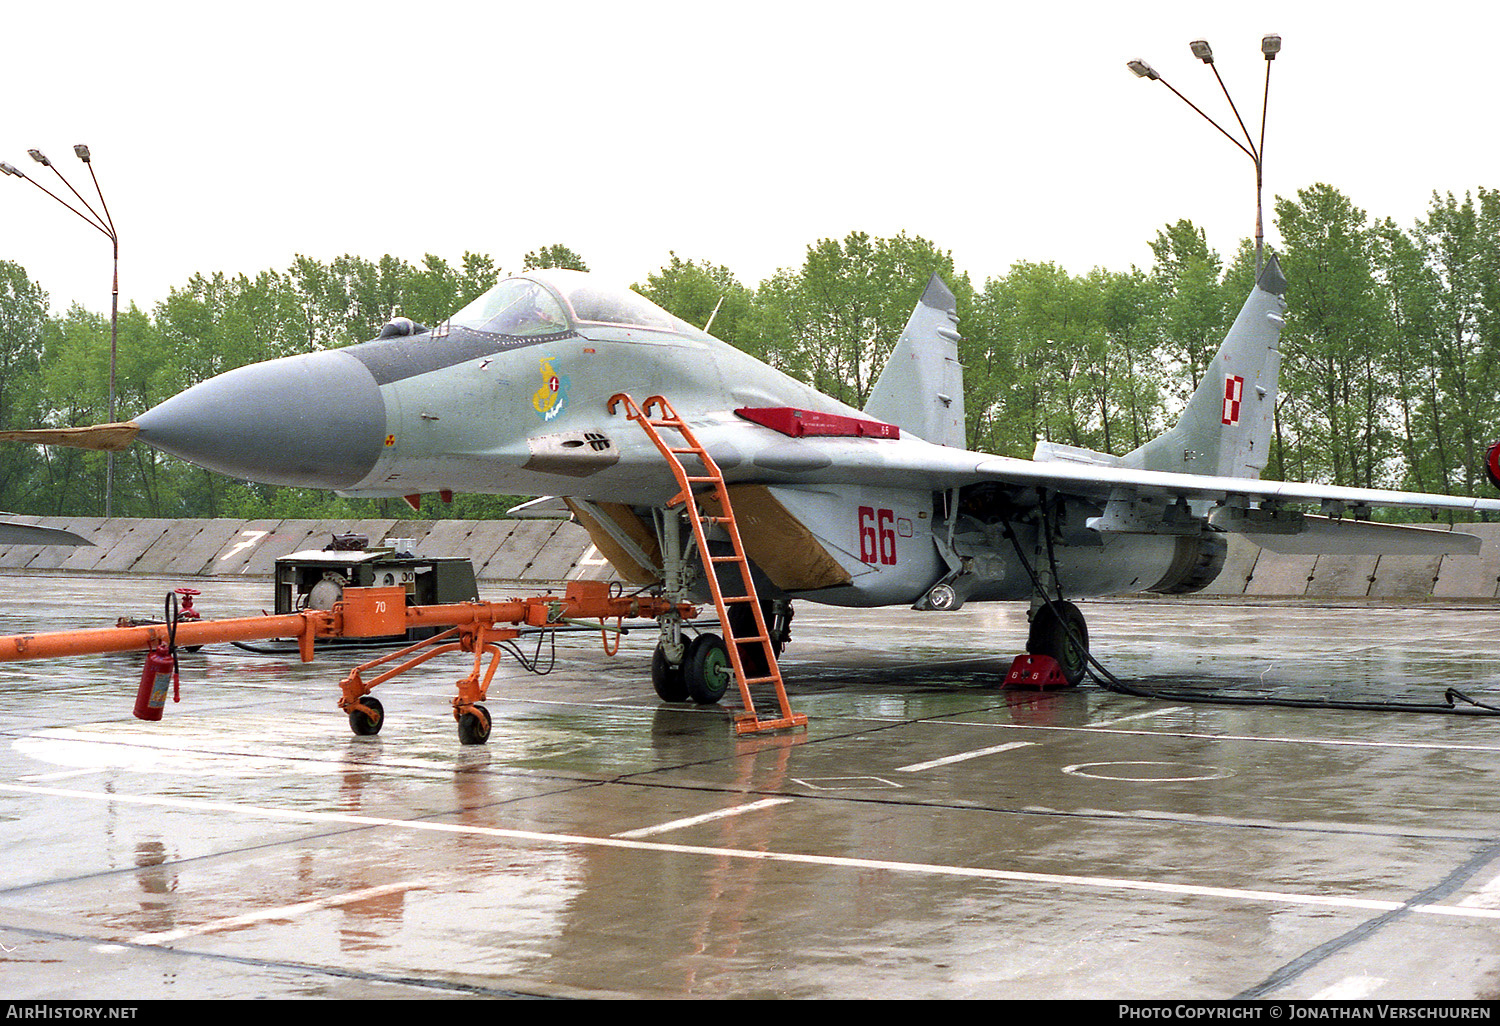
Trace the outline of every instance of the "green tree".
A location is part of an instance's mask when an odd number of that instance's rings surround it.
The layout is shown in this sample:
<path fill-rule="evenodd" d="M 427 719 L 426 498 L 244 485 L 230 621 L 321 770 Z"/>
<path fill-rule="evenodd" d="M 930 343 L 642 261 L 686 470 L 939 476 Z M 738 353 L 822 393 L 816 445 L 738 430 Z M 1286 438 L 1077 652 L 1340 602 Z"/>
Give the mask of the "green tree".
<path fill-rule="evenodd" d="M 698 261 L 685 261 L 671 251 L 669 263 L 657 272 L 648 275 L 645 283 L 633 286 L 635 290 L 676 316 L 700 328 L 711 323 L 711 333 L 720 339 L 746 349 L 745 326 L 755 307 L 755 294 L 739 282 L 727 267 Z"/>
<path fill-rule="evenodd" d="M 1279 420 L 1278 449 L 1291 444 L 1301 447 L 1294 464 L 1300 469 L 1338 484 L 1374 487 L 1384 461 L 1391 455 L 1392 441 L 1381 417 L 1390 385 L 1383 360 L 1386 338 L 1373 270 L 1374 243 L 1363 212 L 1332 186 L 1318 184 L 1298 192 L 1296 201 L 1278 198 L 1276 205 L 1277 224 L 1286 246 L 1282 261 L 1289 283 L 1287 326 L 1282 333 L 1284 395 Z"/>
<path fill-rule="evenodd" d="M 23 429 L 34 426 L 35 405 L 32 399 L 43 350 L 43 335 L 47 320 L 47 296 L 39 284 L 32 281 L 20 265 L 0 260 L 0 428 Z M 40 455 L 32 446 L 7 445 L 0 448 L 0 501 L 6 509 L 22 510 L 32 504 L 28 486 Z"/>
<path fill-rule="evenodd" d="M 1483 451 L 1500 413 L 1500 401 L 1492 384 L 1500 357 L 1500 317 L 1494 275 L 1500 262 L 1500 216 L 1494 193 L 1482 190 L 1478 207 L 1470 194 L 1460 202 L 1452 195 L 1434 196 L 1427 217 L 1416 225 L 1416 237 L 1426 263 L 1437 284 L 1427 412 L 1439 457 L 1444 489 L 1474 495 L 1483 480 Z"/>
<path fill-rule="evenodd" d="M 1107 364 L 1104 383 L 1097 395 L 1103 430 L 1103 451 L 1119 454 L 1133 450 L 1157 435 L 1165 426 L 1164 396 L 1157 343 L 1157 314 L 1159 293 L 1150 275 L 1133 267 L 1129 272 L 1121 273 L 1095 270 L 1090 276 L 1102 293 L 1101 316 L 1106 340 L 1105 357 Z"/>
<path fill-rule="evenodd" d="M 1053 263 L 1017 262 L 1004 278 L 988 280 L 979 298 L 962 357 L 971 381 L 966 382 L 966 410 L 970 411 L 971 437 L 1004 455 L 1029 456 L 1037 439 L 1096 449 L 1107 448 L 1113 415 L 1118 405 L 1111 378 L 1114 365 L 1107 354 L 1109 337 L 1105 317 L 1105 272 L 1078 279 Z"/>
<path fill-rule="evenodd" d="M 1446 489 L 1446 446 L 1441 422 L 1438 418 L 1436 365 L 1432 358 L 1437 330 L 1439 284 L 1417 241 L 1387 218 L 1372 228 L 1373 260 L 1387 341 L 1388 371 L 1392 381 L 1396 436 L 1400 439 L 1401 470 L 1397 481 L 1401 488 L 1416 491 L 1440 491 Z"/>
<path fill-rule="evenodd" d="M 582 257 L 570 248 L 558 242 L 527 253 L 523 261 L 523 271 L 553 268 L 568 269 L 587 272 L 589 269 Z"/>
<path fill-rule="evenodd" d="M 1179 397 L 1184 401 L 1198 385 L 1238 308 L 1238 301 L 1230 308 L 1221 282 L 1222 262 L 1218 254 L 1207 246 L 1205 233 L 1187 220 L 1181 220 L 1160 230 L 1150 245 L 1156 260 L 1152 273 L 1158 289 L 1161 331 L 1169 353 L 1186 372 Z"/>
<path fill-rule="evenodd" d="M 857 231 L 840 240 L 824 239 L 808 247 L 801 269 L 780 271 L 757 292 L 760 310 L 750 319 L 757 331 L 777 333 L 748 343 L 751 352 L 781 350 L 770 361 L 851 406 L 862 407 L 912 309 L 933 273 L 941 275 L 959 298 L 961 312 L 973 296 L 966 277 L 956 274 L 951 255 L 919 237 L 900 235 L 882 240 Z"/>

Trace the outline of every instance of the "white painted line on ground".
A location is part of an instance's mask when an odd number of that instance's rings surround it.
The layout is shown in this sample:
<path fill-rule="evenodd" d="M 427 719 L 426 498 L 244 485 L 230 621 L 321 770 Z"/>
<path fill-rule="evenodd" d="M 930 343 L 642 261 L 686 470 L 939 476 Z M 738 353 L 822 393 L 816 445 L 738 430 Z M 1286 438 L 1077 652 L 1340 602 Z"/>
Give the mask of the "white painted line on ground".
<path fill-rule="evenodd" d="M 51 773 L 23 775 L 15 779 L 25 782 L 36 782 L 49 781 L 96 774 L 103 771 L 103 767 L 89 768 L 61 771 Z"/>
<path fill-rule="evenodd" d="M 1453 906 L 1409 905 L 1404 902 L 1342 895 L 1309 894 L 1207 886 L 1107 877 L 1068 875 L 824 855 L 657 842 L 635 839 L 552 833 L 415 820 L 401 820 L 344 813 L 301 811 L 223 802 L 144 795 L 124 795 L 66 789 L 0 784 L 0 791 L 123 804 L 229 814 L 294 822 L 392 828 L 427 833 L 480 836 L 516 841 L 644 851 L 802 865 L 1048 886 L 1065 889 L 1140 892 L 1284 905 L 1299 905 L 1386 912 L 1402 909 L 1465 918 L 1500 919 L 1500 910 L 1474 909 Z"/>
<path fill-rule="evenodd" d="M 194 936 L 234 929 L 266 921 L 289 920 L 308 912 L 354 903 L 368 899 L 431 885 L 431 881 L 408 881 L 330 895 L 324 898 L 261 910 L 243 915 L 210 921 L 196 926 L 161 932 L 139 934 L 128 939 L 127 944 L 158 945 Z"/>
<path fill-rule="evenodd" d="M 791 798 L 771 798 L 692 817 L 672 821 L 654 826 L 622 832 L 611 835 L 616 838 L 635 838 L 648 836 L 735 816 L 745 813 L 792 802 Z"/>
<path fill-rule="evenodd" d="M 1411 909 L 1418 912 L 1467 918 L 1493 919 L 1500 920 L 1500 909 L 1489 909 L 1473 907 L 1429 905 L 1412 905 Z"/>
<path fill-rule="evenodd" d="M 1144 719 L 1181 712 L 1189 711 L 1187 707 L 1170 707 L 1128 715 L 1109 720 L 1101 721 L 1088 726 L 1096 728 L 1115 726 L 1120 723 Z"/>
<path fill-rule="evenodd" d="M 897 772 L 918 772 L 959 762 L 1029 746 L 1034 746 L 1036 742 L 1018 741 L 957 754 L 929 761 L 895 768 Z"/>
<path fill-rule="evenodd" d="M 1384 978 L 1367 976 L 1351 976 L 1343 979 L 1311 995 L 1311 1000 L 1358 1000 L 1367 998 L 1388 981 Z"/>
<path fill-rule="evenodd" d="M 1458 905 L 1469 908 L 1483 908 L 1500 909 L 1500 876 L 1495 876 L 1477 889 L 1477 891 L 1461 900 Z"/>

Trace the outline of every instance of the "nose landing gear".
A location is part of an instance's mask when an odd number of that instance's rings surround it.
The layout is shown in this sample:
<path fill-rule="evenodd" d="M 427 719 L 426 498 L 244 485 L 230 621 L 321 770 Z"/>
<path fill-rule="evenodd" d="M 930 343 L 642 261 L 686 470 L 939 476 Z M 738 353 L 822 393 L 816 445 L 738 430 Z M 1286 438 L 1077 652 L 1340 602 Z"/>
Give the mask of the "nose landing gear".
<path fill-rule="evenodd" d="M 1029 654 L 1049 657 L 1055 661 L 1068 685 L 1075 686 L 1081 682 L 1087 670 L 1088 658 L 1088 632 L 1084 616 L 1073 603 L 1059 599 L 1040 606 L 1033 612 L 1026 650 Z"/>

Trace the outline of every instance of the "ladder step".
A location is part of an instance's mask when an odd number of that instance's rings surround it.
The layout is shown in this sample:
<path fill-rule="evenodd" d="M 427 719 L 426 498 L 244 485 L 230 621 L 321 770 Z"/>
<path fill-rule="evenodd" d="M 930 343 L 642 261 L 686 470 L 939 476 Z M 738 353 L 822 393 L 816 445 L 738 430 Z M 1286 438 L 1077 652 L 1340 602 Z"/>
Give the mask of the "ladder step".
<path fill-rule="evenodd" d="M 736 718 L 734 729 L 737 734 L 754 733 L 805 725 L 807 721 L 806 715 L 795 713 L 776 719 L 766 720 L 757 718 L 754 714 L 750 713 Z"/>

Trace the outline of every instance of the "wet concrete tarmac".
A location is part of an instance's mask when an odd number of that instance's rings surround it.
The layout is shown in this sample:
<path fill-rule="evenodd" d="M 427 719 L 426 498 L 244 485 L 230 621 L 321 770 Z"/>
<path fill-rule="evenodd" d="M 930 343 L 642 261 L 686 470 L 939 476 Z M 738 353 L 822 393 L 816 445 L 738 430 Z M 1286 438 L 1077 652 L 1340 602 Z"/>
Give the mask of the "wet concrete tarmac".
<path fill-rule="evenodd" d="M 1096 686 L 1045 696 L 998 687 L 1025 630 L 1020 606 L 971 607 L 952 614 L 828 610 L 801 604 L 784 665 L 795 707 L 812 718 L 806 731 L 736 741 L 723 710 L 660 705 L 646 681 L 653 631 L 634 633 L 611 659 L 595 635 L 562 637 L 553 673 L 533 677 L 507 658 L 487 702 L 497 721 L 489 745 L 461 747 L 447 704 L 465 662 L 442 658 L 379 690 L 389 718 L 379 737 L 355 738 L 335 704 L 338 679 L 357 658 L 335 653 L 310 665 L 231 649 L 184 656 L 183 700 L 154 725 L 131 718 L 139 656 L 0 665 L 0 992 L 13 999 L 393 998 L 473 996 L 1099 998 L 1494 998 L 1500 990 L 1500 721 L 1480 716 L 1213 705 L 1115 695 Z M 1086 604 L 1095 651 L 1118 676 L 1152 688 L 1433 703 L 1449 685 L 1500 706 L 1500 631 L 1493 608 L 1316 607 L 1208 602 Z M 109 624 L 121 613 L 151 614 L 174 581 L 4 575 L 0 633 Z M 268 583 L 209 581 L 199 604 L 208 615 L 247 615 L 271 604 Z"/>

